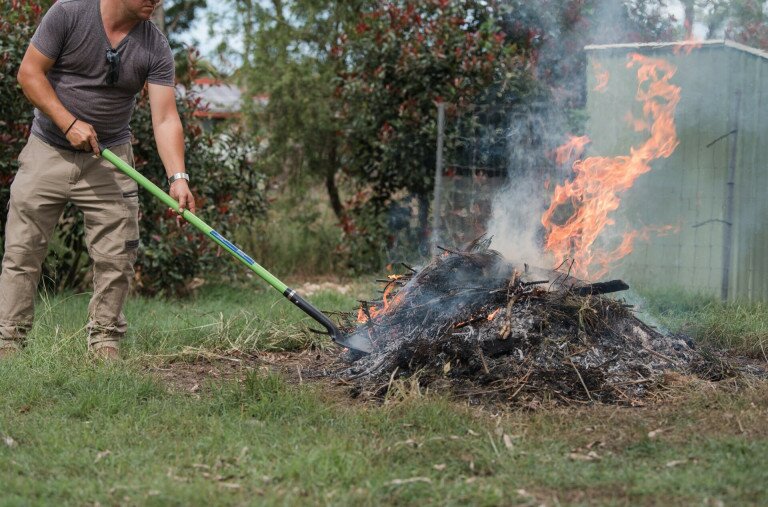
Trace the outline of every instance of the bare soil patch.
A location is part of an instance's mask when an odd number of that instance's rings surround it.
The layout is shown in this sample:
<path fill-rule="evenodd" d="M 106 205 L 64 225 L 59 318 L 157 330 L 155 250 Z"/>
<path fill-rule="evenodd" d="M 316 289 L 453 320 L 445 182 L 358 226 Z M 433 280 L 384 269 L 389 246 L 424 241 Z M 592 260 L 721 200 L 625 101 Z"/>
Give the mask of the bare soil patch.
<path fill-rule="evenodd" d="M 645 397 L 623 405 L 567 399 L 555 396 L 520 397 L 511 402 L 498 397 L 498 385 L 483 389 L 461 377 L 452 378 L 449 371 L 439 376 L 422 373 L 393 375 L 376 383 L 368 382 L 363 384 L 344 378 L 349 365 L 338 348 L 324 350 L 247 354 L 236 351 L 226 354 L 202 354 L 147 367 L 148 371 L 174 390 L 199 396 L 209 392 L 212 386 L 225 381 L 242 381 L 248 372 L 256 369 L 279 374 L 292 385 L 311 385 L 328 399 L 341 404 L 379 404 L 391 400 L 422 397 L 431 394 L 447 397 L 460 403 L 481 408 L 491 413 L 536 413 L 541 412 L 570 414 L 573 408 L 580 412 L 586 408 L 595 417 L 595 428 L 606 422 L 629 421 L 638 416 L 639 409 L 649 424 L 664 427 L 667 420 L 680 418 L 679 406 L 697 399 L 714 410 L 704 411 L 709 419 L 707 427 L 716 433 L 750 434 L 768 436 L 768 428 L 760 423 L 768 414 L 768 382 L 763 378 L 741 374 L 717 381 L 703 379 L 699 376 L 668 372 L 659 377 L 647 390 Z M 730 414 L 727 407 L 723 407 L 718 397 L 726 399 L 746 399 L 751 402 L 749 415 Z M 744 358 L 730 358 L 741 369 L 757 370 L 766 368 L 761 362 Z M 693 407 L 697 420 L 702 417 L 699 408 Z M 509 384 L 520 383 L 522 379 L 509 379 Z"/>
<path fill-rule="evenodd" d="M 165 361 L 161 364 L 148 366 L 146 370 L 175 391 L 194 393 L 204 392 L 213 384 L 231 380 L 242 380 L 248 372 L 256 369 L 279 374 L 291 384 L 300 384 L 309 383 L 326 385 L 330 390 L 334 386 L 349 386 L 348 382 L 338 378 L 338 372 L 347 366 L 338 349 L 316 351 L 308 350 L 297 352 L 284 352 L 249 354 L 238 351 L 231 351 L 223 353 L 199 352 L 193 355 L 185 355 Z"/>

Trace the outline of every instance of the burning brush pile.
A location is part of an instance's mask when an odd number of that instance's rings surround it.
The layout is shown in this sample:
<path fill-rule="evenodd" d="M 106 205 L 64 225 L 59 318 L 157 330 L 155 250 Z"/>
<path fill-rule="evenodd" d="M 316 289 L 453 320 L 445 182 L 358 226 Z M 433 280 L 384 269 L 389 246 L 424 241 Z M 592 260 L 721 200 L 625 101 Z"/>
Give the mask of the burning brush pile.
<path fill-rule="evenodd" d="M 386 281 L 383 302 L 363 303 L 358 316 L 359 325 L 350 339 L 370 341 L 373 352 L 354 361 L 343 375 L 358 382 L 361 388 L 385 385 L 388 379 L 418 374 L 422 384 L 450 385 L 452 391 L 462 394 L 482 394 L 484 399 L 507 401 L 546 397 L 567 400 L 590 400 L 606 402 L 628 402 L 641 396 L 656 382 L 665 370 L 686 371 L 695 355 L 685 340 L 664 335 L 641 322 L 626 304 L 602 295 L 629 288 L 620 280 L 589 285 L 561 272 L 514 266 L 488 247 L 488 240 L 476 242 L 464 251 L 445 251 L 428 265 L 403 276 L 392 276 Z"/>

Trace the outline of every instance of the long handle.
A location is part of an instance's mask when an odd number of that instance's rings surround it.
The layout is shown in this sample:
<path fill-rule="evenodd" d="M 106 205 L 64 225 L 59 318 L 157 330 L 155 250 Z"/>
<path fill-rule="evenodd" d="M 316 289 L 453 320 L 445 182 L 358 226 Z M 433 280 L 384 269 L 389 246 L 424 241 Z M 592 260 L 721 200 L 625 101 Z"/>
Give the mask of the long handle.
<path fill-rule="evenodd" d="M 364 352 L 371 352 L 365 343 L 349 344 L 338 328 L 332 323 L 330 319 L 278 279 L 235 245 L 187 209 L 180 215 L 187 221 L 245 265 L 299 308 L 323 326 L 332 339 L 343 346 Z M 179 209 L 179 203 L 165 192 L 108 149 L 100 146 L 102 156 L 173 210 L 178 213 Z"/>
<path fill-rule="evenodd" d="M 190 211 L 185 209 L 181 215 L 185 220 L 193 225 L 204 234 L 230 253 L 278 291 L 283 293 L 289 288 L 250 257 Z M 159 199 L 167 206 L 178 213 L 179 205 L 177 201 L 108 149 L 102 147 L 101 155 L 124 173 L 133 179 L 142 187 Z"/>

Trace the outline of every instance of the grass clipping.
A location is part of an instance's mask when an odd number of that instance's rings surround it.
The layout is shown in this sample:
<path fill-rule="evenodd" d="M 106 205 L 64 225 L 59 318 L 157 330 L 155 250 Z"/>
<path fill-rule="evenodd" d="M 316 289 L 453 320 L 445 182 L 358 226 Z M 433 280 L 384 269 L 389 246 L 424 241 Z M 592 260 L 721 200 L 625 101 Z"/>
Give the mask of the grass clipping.
<path fill-rule="evenodd" d="M 382 396 L 394 379 L 417 375 L 422 386 L 445 387 L 458 394 L 504 402 L 546 398 L 566 401 L 635 402 L 668 371 L 689 372 L 699 356 L 685 338 L 664 335 L 640 321 L 623 302 L 598 294 L 628 288 L 620 281 L 597 284 L 587 284 L 558 271 L 518 269 L 488 247 L 487 242 L 477 242 L 464 251 L 446 251 L 422 269 L 386 281 L 383 302 L 363 303 L 354 333 L 370 341 L 374 350 L 367 356 L 350 357 L 351 365 L 342 374 L 361 389 Z"/>

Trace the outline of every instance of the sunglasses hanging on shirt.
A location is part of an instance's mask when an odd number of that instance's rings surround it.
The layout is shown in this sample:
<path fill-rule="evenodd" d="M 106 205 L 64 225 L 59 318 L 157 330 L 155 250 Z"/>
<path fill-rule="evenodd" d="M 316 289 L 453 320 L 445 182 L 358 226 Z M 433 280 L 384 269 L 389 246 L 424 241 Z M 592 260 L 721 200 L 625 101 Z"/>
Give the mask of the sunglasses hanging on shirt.
<path fill-rule="evenodd" d="M 106 57 L 109 67 L 106 78 L 106 83 L 111 86 L 114 86 L 117 82 L 119 78 L 119 73 L 120 55 L 118 51 L 110 48 L 106 50 Z"/>

